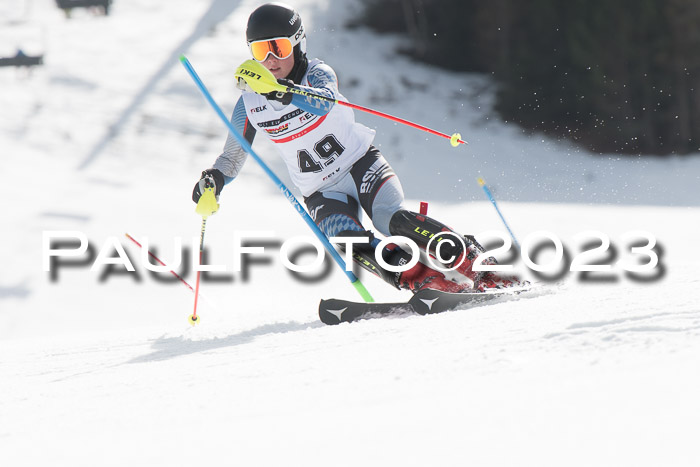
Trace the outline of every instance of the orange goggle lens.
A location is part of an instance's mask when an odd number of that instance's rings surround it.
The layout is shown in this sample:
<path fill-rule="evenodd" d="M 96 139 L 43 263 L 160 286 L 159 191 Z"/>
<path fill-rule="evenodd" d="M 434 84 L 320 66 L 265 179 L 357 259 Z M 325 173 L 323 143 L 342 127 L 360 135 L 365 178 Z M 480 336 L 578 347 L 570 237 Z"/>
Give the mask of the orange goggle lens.
<path fill-rule="evenodd" d="M 270 53 L 279 59 L 286 59 L 292 54 L 293 48 L 291 41 L 287 38 L 277 38 L 265 40 L 256 41 L 249 44 L 251 53 L 254 59 L 259 62 L 263 62 Z"/>

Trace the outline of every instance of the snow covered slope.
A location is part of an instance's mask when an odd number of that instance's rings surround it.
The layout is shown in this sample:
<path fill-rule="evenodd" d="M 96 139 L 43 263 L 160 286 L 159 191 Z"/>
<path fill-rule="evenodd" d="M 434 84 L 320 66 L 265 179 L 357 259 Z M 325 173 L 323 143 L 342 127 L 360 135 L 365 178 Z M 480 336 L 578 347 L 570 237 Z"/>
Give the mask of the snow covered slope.
<path fill-rule="evenodd" d="M 159 0 L 115 2 L 111 16 L 100 18 L 77 10 L 69 21 L 49 0 L 3 2 L 2 37 L 28 37 L 44 47 L 46 65 L 29 73 L 0 68 L 0 158 L 2 218 L 0 249 L 0 465 L 40 465 L 696 465 L 700 460 L 695 441 L 700 425 L 700 250 L 696 241 L 700 220 L 700 158 L 635 158 L 594 155 L 565 143 L 525 134 L 492 115 L 490 82 L 479 75 L 447 73 L 411 62 L 393 52 L 398 39 L 341 27 L 358 4 L 339 0 L 297 1 L 308 30 L 310 55 L 322 57 L 338 71 L 342 91 L 350 100 L 450 133 L 459 131 L 470 144 L 453 150 L 447 141 L 364 114 L 356 119 L 378 130 L 377 142 L 401 177 L 411 207 L 430 200 L 430 214 L 465 233 L 505 229 L 475 180 L 485 177 L 520 242 L 535 231 L 549 231 L 576 255 L 581 232 L 598 231 L 608 236 L 617 252 L 610 280 L 592 283 L 571 272 L 539 297 L 432 316 L 412 316 L 329 327 L 320 324 L 315 309 L 320 298 L 359 298 L 335 265 L 316 283 L 299 283 L 283 268 L 275 248 L 268 248 L 269 264 L 252 265 L 248 279 L 236 272 L 222 282 L 204 281 L 199 326 L 186 324 L 194 295 L 180 283 L 163 284 L 141 266 L 140 252 L 123 234 L 149 239 L 164 260 L 173 261 L 175 236 L 196 250 L 201 223 L 189 198 L 193 184 L 222 148 L 226 131 L 176 60 L 184 51 L 221 106 L 229 113 L 237 97 L 232 77 L 235 66 L 248 57 L 243 38 L 247 15 L 259 2 Z M 234 233 L 252 230 L 272 231 L 274 241 L 311 234 L 259 168 L 250 160 L 240 178 L 223 192 L 220 211 L 208 221 L 206 239 L 212 262 L 232 269 Z M 96 253 L 114 237 L 134 260 L 137 273 L 105 273 L 105 268 L 60 268 L 55 282 L 42 268 L 42 240 L 46 231 L 83 231 Z M 633 254 L 623 235 L 641 231 L 652 233 L 660 246 L 658 277 L 645 283 L 628 278 L 617 261 L 645 260 Z M 362 279 L 378 301 L 407 298 L 366 274 Z M 270 146 L 260 142 L 254 146 L 286 183 L 288 178 Z"/>

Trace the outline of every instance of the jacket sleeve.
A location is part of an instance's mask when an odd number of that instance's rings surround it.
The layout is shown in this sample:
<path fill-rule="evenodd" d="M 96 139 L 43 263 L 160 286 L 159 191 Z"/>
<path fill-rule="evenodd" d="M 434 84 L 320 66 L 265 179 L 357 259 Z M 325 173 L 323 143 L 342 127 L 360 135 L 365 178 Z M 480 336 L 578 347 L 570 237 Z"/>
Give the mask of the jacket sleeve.
<path fill-rule="evenodd" d="M 338 99 L 339 94 L 337 77 L 333 69 L 325 63 L 319 63 L 308 70 L 307 77 L 310 86 L 295 85 L 296 88 L 315 94 L 324 96 L 334 100 Z M 315 115 L 325 115 L 336 105 L 332 102 L 310 97 L 295 94 L 292 99 L 292 103 L 299 108 Z"/>
<path fill-rule="evenodd" d="M 218 169 L 224 175 L 225 183 L 228 183 L 237 177 L 245 162 L 248 155 L 234 136 L 229 132 L 226 141 L 223 152 L 219 155 L 214 163 L 213 168 Z M 234 127 L 245 139 L 251 145 L 255 137 L 256 131 L 247 116 L 243 97 L 240 97 L 235 107 L 231 118 L 231 122 Z"/>

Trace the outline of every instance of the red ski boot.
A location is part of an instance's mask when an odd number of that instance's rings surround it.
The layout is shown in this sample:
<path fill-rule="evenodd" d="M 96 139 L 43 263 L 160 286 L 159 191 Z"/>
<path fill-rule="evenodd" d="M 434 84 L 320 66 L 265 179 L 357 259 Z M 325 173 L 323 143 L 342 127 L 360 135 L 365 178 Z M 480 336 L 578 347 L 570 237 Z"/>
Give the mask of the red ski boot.
<path fill-rule="evenodd" d="M 415 293 L 425 288 L 454 293 L 464 292 L 470 290 L 470 287 L 447 279 L 444 274 L 438 271 L 434 270 L 419 261 L 415 266 L 401 274 L 398 280 L 398 286 L 404 289 L 408 289 Z"/>
<path fill-rule="evenodd" d="M 524 285 L 521 281 L 514 277 L 502 277 L 497 275 L 493 272 L 482 272 L 476 282 L 475 288 L 481 292 L 484 292 L 488 290 L 501 289 L 513 287 L 519 287 Z"/>
<path fill-rule="evenodd" d="M 473 289 L 482 292 L 487 290 L 502 289 L 512 287 L 516 287 L 524 285 L 517 277 L 511 276 L 500 276 L 494 272 L 488 271 L 472 271 L 473 264 L 476 259 L 484 250 L 476 241 L 467 236 L 465 237 L 467 249 L 458 259 L 454 264 L 459 264 L 455 271 L 466 277 L 471 282 Z M 489 257 L 482 262 L 483 265 L 496 265 L 498 264 L 495 258 Z"/>

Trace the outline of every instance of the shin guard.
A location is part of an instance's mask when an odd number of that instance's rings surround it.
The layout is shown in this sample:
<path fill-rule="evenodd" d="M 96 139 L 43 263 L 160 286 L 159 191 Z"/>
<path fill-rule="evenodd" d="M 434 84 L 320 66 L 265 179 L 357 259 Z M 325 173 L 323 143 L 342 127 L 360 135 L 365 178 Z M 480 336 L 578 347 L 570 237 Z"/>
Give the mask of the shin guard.
<path fill-rule="evenodd" d="M 455 245 L 446 244 L 440 248 L 441 257 L 446 258 L 453 258 L 452 263 L 461 256 L 464 249 L 462 243 L 453 236 L 464 238 L 445 225 L 427 216 L 416 213 L 406 210 L 399 210 L 392 216 L 389 227 L 391 235 L 403 236 L 412 240 L 420 247 L 435 258 L 438 258 L 437 251 L 439 241 L 453 237 L 452 241 Z M 449 233 L 452 235 L 439 236 L 435 241 L 429 242 L 432 238 L 441 233 Z M 430 249 L 427 248 L 430 242 Z"/>

